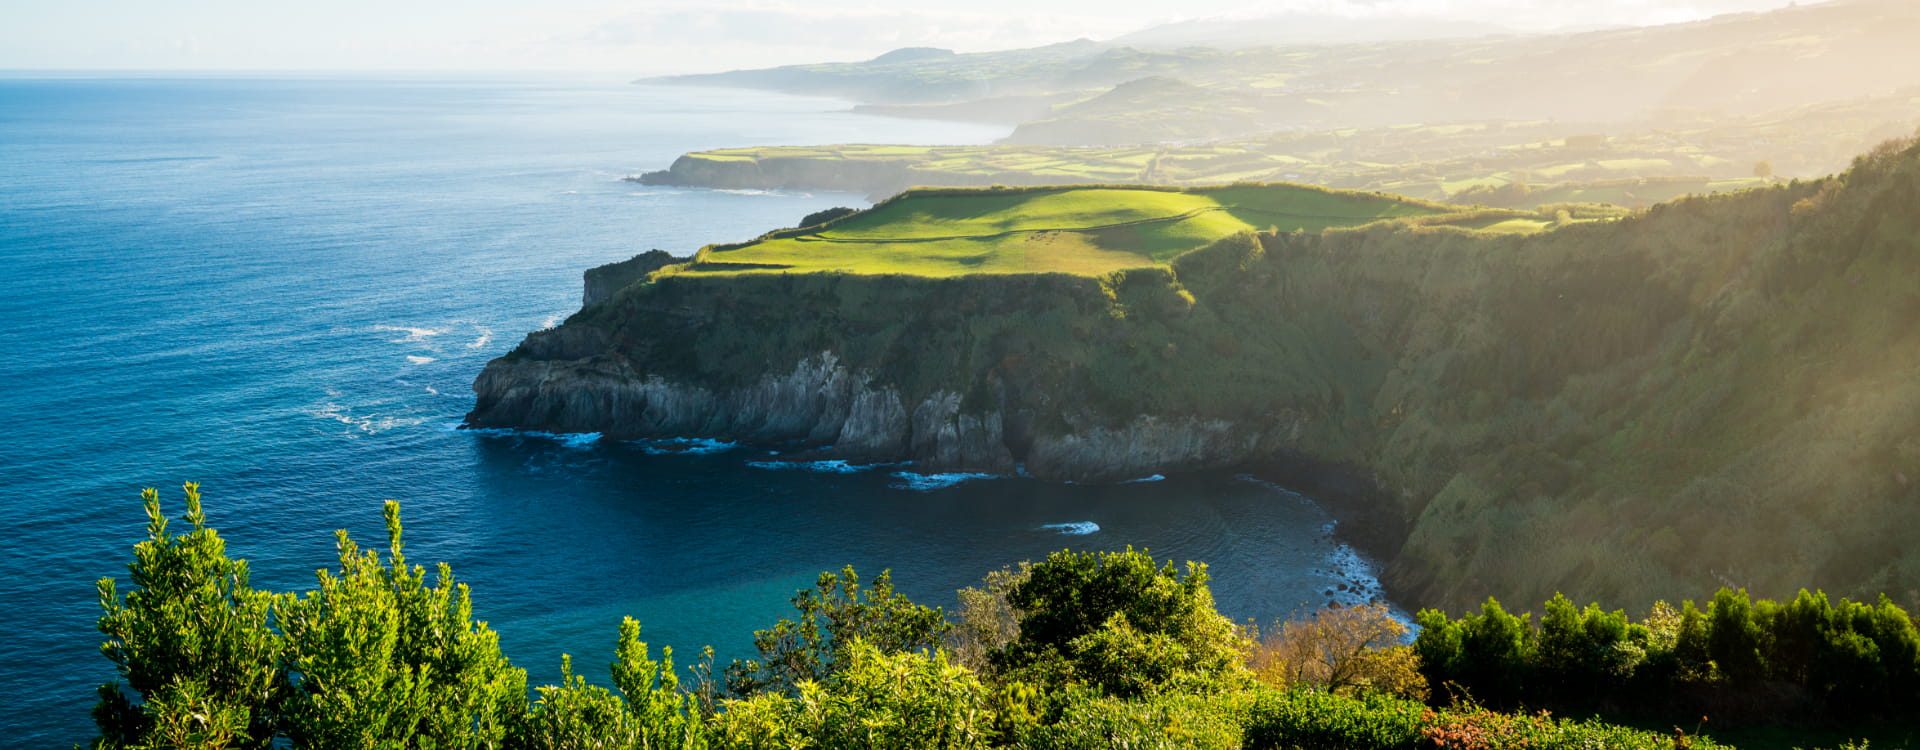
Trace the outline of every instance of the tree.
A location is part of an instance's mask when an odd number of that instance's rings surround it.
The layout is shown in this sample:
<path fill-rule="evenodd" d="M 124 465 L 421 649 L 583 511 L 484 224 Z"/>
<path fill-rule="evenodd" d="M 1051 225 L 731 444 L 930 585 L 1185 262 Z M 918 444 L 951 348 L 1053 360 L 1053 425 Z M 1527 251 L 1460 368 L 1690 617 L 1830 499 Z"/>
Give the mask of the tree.
<path fill-rule="evenodd" d="M 738 697 L 770 690 L 791 695 L 802 681 L 823 682 L 846 663 L 847 650 L 857 638 L 887 653 L 936 649 L 950 628 L 941 609 L 920 606 L 894 591 L 889 571 L 882 571 L 864 591 L 854 568 L 848 565 L 838 574 L 823 572 L 813 590 L 801 590 L 791 601 L 800 614 L 799 620 L 782 619 L 772 628 L 755 632 L 755 644 L 760 660 L 735 660 L 726 670 L 727 689 Z"/>
<path fill-rule="evenodd" d="M 1771 161 L 1763 160 L 1756 163 L 1753 167 L 1752 172 L 1753 176 L 1761 178 L 1772 178 L 1775 173 L 1774 165 Z"/>
<path fill-rule="evenodd" d="M 1746 683 L 1763 679 L 1766 664 L 1760 648 L 1764 630 L 1754 616 L 1754 606 L 1744 588 L 1736 592 L 1723 588 L 1716 593 L 1708 612 L 1708 647 L 1712 660 L 1726 678 L 1736 683 Z"/>
<path fill-rule="evenodd" d="M 1307 685 L 1346 696 L 1362 691 L 1376 691 L 1413 699 L 1423 699 L 1429 694 L 1412 648 L 1404 643 L 1409 628 L 1394 617 L 1386 605 L 1377 603 L 1352 607 L 1333 606 L 1316 611 L 1310 619 L 1289 622 L 1261 639 L 1249 655 L 1249 665 L 1255 676 L 1276 686 Z"/>
<path fill-rule="evenodd" d="M 114 663 L 121 682 L 101 686 L 94 716 L 100 732 L 95 747 L 268 747 L 273 735 L 271 702 L 280 678 L 274 664 L 284 641 L 268 627 L 273 596 L 250 588 L 247 562 L 227 557 L 224 540 L 206 524 L 197 483 L 185 483 L 186 512 L 183 518 L 193 529 L 185 535 L 172 535 L 153 488 L 142 490 L 148 538 L 134 546 L 135 559 L 128 567 L 134 590 L 120 598 L 113 578 L 102 578 L 97 585 L 102 611 L 97 628 L 107 637 L 101 652 Z M 122 685 L 138 694 L 139 704 L 130 699 Z"/>
<path fill-rule="evenodd" d="M 1230 622 L 1215 610 L 1205 565 L 1190 562 L 1180 571 L 1170 561 L 1161 567 L 1148 553 L 1129 548 L 1124 552 L 1057 552 L 1031 567 L 1028 579 L 1012 588 L 1007 602 L 1022 612 L 1018 637 L 989 657 L 998 670 L 1027 674 L 1040 684 L 1081 683 L 1124 697 L 1178 679 L 1198 688 L 1245 677 L 1241 654 L 1244 644 Z"/>
<path fill-rule="evenodd" d="M 957 662 L 977 671 L 988 668 L 988 655 L 1012 642 L 1020 633 L 1019 621 L 1026 614 L 1010 604 L 1007 599 L 1014 587 L 1028 579 L 1032 563 L 1022 562 L 1016 567 L 1008 567 L 989 573 L 983 580 L 981 586 L 962 589 L 958 592 L 959 603 L 958 622 L 950 634 L 949 649 Z"/>
<path fill-rule="evenodd" d="M 1474 699 L 1494 704 L 1509 704 L 1524 694 L 1535 655 L 1535 638 L 1528 616 L 1517 617 L 1506 612 L 1491 596 L 1482 606 L 1481 613 L 1450 621 L 1442 611 L 1422 610 L 1415 619 L 1422 629 L 1413 646 L 1432 689 L 1437 693 L 1451 694 L 1457 688 L 1465 688 Z"/>

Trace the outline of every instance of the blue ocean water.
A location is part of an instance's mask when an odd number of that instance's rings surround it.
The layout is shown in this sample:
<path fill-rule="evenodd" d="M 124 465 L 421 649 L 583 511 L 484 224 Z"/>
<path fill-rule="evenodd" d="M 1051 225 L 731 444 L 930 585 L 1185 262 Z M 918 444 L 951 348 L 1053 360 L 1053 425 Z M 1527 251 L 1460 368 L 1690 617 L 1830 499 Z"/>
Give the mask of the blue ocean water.
<path fill-rule="evenodd" d="M 892 569 L 901 588 L 920 602 L 943 605 L 988 571 L 1058 549 L 1135 547 L 1212 564 L 1223 612 L 1266 621 L 1327 600 L 1324 591 L 1365 575 L 1366 563 L 1325 535 L 1330 519 L 1307 499 L 1241 476 L 1203 475 L 1111 486 L 1071 486 L 997 477 L 922 477 L 891 468 L 783 464 L 763 449 L 698 443 L 608 443 L 572 436 L 456 431 L 481 365 L 578 308 L 581 270 L 655 247 L 685 254 L 706 243 L 748 238 L 830 205 L 865 205 L 860 195 L 647 188 L 618 179 L 703 147 L 844 142 L 987 143 L 1003 129 L 851 115 L 829 100 L 567 78 L 0 78 L 0 412 L 10 416 L 0 462 L 13 520 L 0 565 L 0 745 L 36 747 L 86 741 L 94 687 L 113 677 L 94 630 L 96 578 L 120 575 L 142 530 L 139 488 L 155 485 L 177 515 L 182 480 L 201 481 L 210 517 L 265 589 L 304 589 L 334 558 L 331 530 L 346 527 L 364 544 L 381 541 L 380 501 L 402 500 L 411 559 L 450 562 L 514 660 L 538 682 L 555 679 L 562 652 L 602 680 L 621 616 L 639 617 L 649 641 L 676 646 L 684 664 L 704 643 L 734 657 L 823 569 Z"/>

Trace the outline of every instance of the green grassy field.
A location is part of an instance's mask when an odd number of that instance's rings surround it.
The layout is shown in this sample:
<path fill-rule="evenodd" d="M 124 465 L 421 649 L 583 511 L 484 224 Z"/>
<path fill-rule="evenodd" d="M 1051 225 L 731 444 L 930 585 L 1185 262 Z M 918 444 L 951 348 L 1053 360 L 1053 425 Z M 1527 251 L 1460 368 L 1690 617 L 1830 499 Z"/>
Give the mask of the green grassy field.
<path fill-rule="evenodd" d="M 1394 219 L 1440 222 L 1459 216 L 1454 207 L 1380 194 L 1338 191 L 1288 184 L 1261 184 L 1178 190 L 1117 186 L 1007 190 L 957 190 L 915 191 L 819 228 L 774 233 L 748 244 L 708 248 L 682 272 L 733 274 L 825 271 L 946 277 L 972 274 L 1059 273 L 1090 275 L 1160 264 L 1238 232 L 1273 229 L 1312 232 Z M 1547 226 L 1530 214 L 1504 212 L 1460 225 L 1499 232 L 1532 232 Z"/>

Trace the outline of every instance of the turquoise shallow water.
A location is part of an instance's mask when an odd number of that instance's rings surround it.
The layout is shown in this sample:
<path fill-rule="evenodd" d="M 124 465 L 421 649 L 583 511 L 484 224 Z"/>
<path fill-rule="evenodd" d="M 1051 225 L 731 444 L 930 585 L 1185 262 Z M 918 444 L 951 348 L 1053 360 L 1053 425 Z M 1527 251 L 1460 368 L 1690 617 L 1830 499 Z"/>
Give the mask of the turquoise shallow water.
<path fill-rule="evenodd" d="M 578 308 L 580 271 L 654 247 L 686 254 L 704 243 L 745 239 L 831 205 L 864 205 L 860 196 L 646 188 L 617 179 L 695 149 L 772 143 L 885 142 L 984 143 L 1004 133 L 994 128 L 853 116 L 835 101 L 578 79 L 40 78 L 0 76 L 0 352 L 0 412 L 11 417 L 0 463 L 13 520 L 0 560 L 0 746 L 39 747 L 85 741 L 93 687 L 112 676 L 97 650 L 93 580 L 120 573 L 142 531 L 138 489 L 156 485 L 176 512 L 181 480 L 202 481 L 211 517 L 265 588 L 303 588 L 333 557 L 331 529 L 348 528 L 363 542 L 379 541 L 381 499 L 403 500 L 412 559 L 447 562 L 474 588 L 477 614 L 501 631 L 508 654 L 538 681 L 554 679 L 562 652 L 599 675 L 623 615 L 639 616 L 649 639 L 691 652 L 704 643 L 736 656 L 819 571 L 851 563 L 870 573 L 887 566 L 915 599 L 938 605 L 988 570 L 1061 548 L 1145 546 L 1160 554 L 1212 563 L 1222 610 L 1237 618 L 1280 618 L 1358 575 L 1365 565 L 1326 537 L 1327 516 L 1306 499 L 1248 479 L 1214 474 L 1097 488 L 988 477 L 946 486 L 882 469 L 850 473 L 749 465 L 779 459 L 756 447 L 718 451 L 452 429 L 473 401 L 469 384 L 485 361 Z"/>

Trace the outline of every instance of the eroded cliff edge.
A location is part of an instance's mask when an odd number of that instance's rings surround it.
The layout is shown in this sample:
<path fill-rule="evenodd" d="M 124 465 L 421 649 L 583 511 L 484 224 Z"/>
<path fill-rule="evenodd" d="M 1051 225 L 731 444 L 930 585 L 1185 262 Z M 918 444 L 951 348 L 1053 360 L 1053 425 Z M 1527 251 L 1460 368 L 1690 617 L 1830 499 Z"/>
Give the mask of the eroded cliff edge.
<path fill-rule="evenodd" d="M 695 435 L 831 446 L 834 457 L 913 461 L 932 469 L 1008 471 L 1017 463 L 1042 479 L 1103 480 L 1190 469 L 1294 461 L 1344 467 L 1365 479 L 1371 496 L 1409 526 L 1388 570 L 1388 583 L 1420 603 L 1463 605 L 1487 596 L 1538 601 L 1555 591 L 1611 601 L 1688 597 L 1729 582 L 1779 597 L 1802 585 L 1855 593 L 1920 589 L 1920 378 L 1920 195 L 1920 149 L 1886 147 L 1840 178 L 1663 205 L 1640 217 L 1520 238 L 1387 225 L 1321 234 L 1240 235 L 1158 267 L 1094 278 L 1062 275 L 932 278 L 840 275 L 712 275 L 667 268 L 527 341 L 481 374 L 470 424 L 634 436 Z"/>
<path fill-rule="evenodd" d="M 1211 468 L 1244 463 L 1285 430 L 1210 413 L 1112 415 L 1117 409 L 1100 398 L 1129 398 L 1123 374 L 1164 367 L 1168 341 L 1104 341 L 1134 333 L 1126 314 L 1142 318 L 1190 308 L 1166 269 L 1140 270 L 1120 279 L 1133 304 L 1123 303 L 1098 279 L 1065 275 L 974 277 L 950 279 L 816 275 L 709 278 L 688 274 L 663 277 L 625 292 L 607 308 L 590 308 L 563 326 L 531 335 L 512 355 L 490 364 L 474 385 L 480 396 L 470 424 L 630 436 L 696 435 L 768 443 L 797 443 L 829 450 L 834 457 L 865 461 L 910 461 L 929 471 L 1027 472 L 1039 478 L 1084 481 L 1120 480 L 1171 470 Z M 1110 343 L 1131 354 L 1115 358 L 1098 351 Z M 620 324 L 627 320 L 645 323 L 644 331 Z"/>

